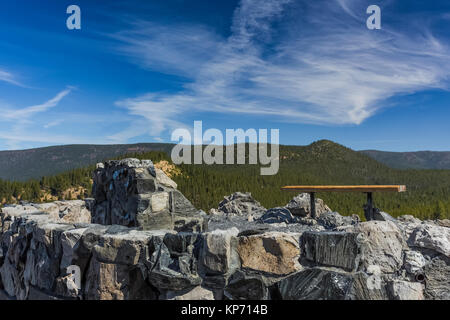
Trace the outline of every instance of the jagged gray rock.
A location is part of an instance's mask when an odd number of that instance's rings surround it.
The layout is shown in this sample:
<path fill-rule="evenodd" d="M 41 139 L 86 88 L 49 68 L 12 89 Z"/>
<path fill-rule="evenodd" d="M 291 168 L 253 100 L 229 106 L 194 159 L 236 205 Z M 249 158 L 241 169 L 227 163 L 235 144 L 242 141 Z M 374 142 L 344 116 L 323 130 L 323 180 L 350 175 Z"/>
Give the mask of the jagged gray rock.
<path fill-rule="evenodd" d="M 225 196 L 223 201 L 221 201 L 216 211 L 211 211 L 215 214 L 222 214 L 227 217 L 234 216 L 240 216 L 251 217 L 252 219 L 256 219 L 260 217 L 266 210 L 262 205 L 251 196 L 251 193 L 246 193 L 236 192 L 226 197 Z"/>
<path fill-rule="evenodd" d="M 383 221 L 389 221 L 396 222 L 397 220 L 387 213 L 379 210 L 374 210 L 374 214 L 373 216 L 374 220 Z"/>
<path fill-rule="evenodd" d="M 349 225 L 353 225 L 359 223 L 360 219 L 358 215 L 347 216 L 343 216 L 336 212 L 326 211 L 321 213 L 319 217 L 317 219 L 318 223 L 327 229 L 335 229 L 338 227 Z"/>
<path fill-rule="evenodd" d="M 346 292 L 348 291 L 351 284 L 351 277 L 345 274 L 316 268 L 311 268 L 297 273 L 284 279 L 279 282 L 278 287 L 282 300 L 315 300 L 319 299 L 330 300 L 342 300 L 346 298 Z"/>
<path fill-rule="evenodd" d="M 345 272 L 341 270 L 324 268 L 312 267 L 294 274 L 282 280 L 278 284 L 279 295 L 284 299 L 289 300 L 386 300 L 391 299 L 388 288 L 388 279 L 378 275 L 373 275 L 362 272 Z"/>
<path fill-rule="evenodd" d="M 307 193 L 303 193 L 294 197 L 285 207 L 295 216 L 305 217 L 311 215 L 311 210 L 310 195 Z M 325 212 L 331 212 L 332 210 L 324 203 L 322 199 L 317 198 L 315 201 L 316 214 L 319 216 Z"/>
<path fill-rule="evenodd" d="M 89 205 L 83 200 L 71 200 L 69 201 L 57 201 L 50 203 L 34 204 L 36 203 L 25 203 L 14 205 L 9 205 L 2 208 L 3 213 L 9 216 L 21 216 L 25 214 L 46 214 L 53 222 L 70 223 L 74 222 L 87 223 L 91 223 L 91 213 L 89 209 Z"/>
<path fill-rule="evenodd" d="M 363 238 L 360 233 L 346 232 L 306 232 L 302 234 L 301 241 L 302 254 L 304 258 L 319 265 L 331 266 L 341 268 L 347 271 L 356 271 L 362 256 L 362 244 Z"/>
<path fill-rule="evenodd" d="M 295 272 L 302 269 L 298 261 L 300 255 L 299 240 L 299 234 L 287 234 L 279 232 L 267 232 L 267 233 L 245 236 L 240 236 L 237 248 L 241 263 L 241 268 L 254 271 L 281 276 Z"/>
<path fill-rule="evenodd" d="M 431 262 L 426 264 L 424 268 L 425 282 L 425 287 L 424 294 L 427 299 L 440 300 L 450 300 L 450 264 L 448 260 L 441 257 L 434 257 Z"/>
<path fill-rule="evenodd" d="M 436 220 L 435 222 L 438 226 L 450 228 L 450 219 L 444 219 L 440 220 Z"/>
<path fill-rule="evenodd" d="M 423 272 L 423 269 L 427 262 L 423 255 L 420 252 L 412 250 L 406 250 L 404 253 L 404 266 L 407 272 L 408 272 L 413 275 Z"/>
<path fill-rule="evenodd" d="M 224 294 L 228 299 L 233 300 L 264 300 L 268 299 L 269 291 L 267 287 L 261 277 L 257 275 L 249 276 L 242 271 L 238 271 L 231 276 L 227 285 L 224 290 Z"/>
<path fill-rule="evenodd" d="M 409 215 L 402 215 L 398 217 L 397 216 L 397 220 L 401 222 L 408 223 L 412 223 L 417 224 L 421 223 L 421 220 L 414 217 L 415 216 Z"/>
<path fill-rule="evenodd" d="M 278 208 L 274 208 L 267 210 L 267 212 L 262 215 L 257 221 L 263 223 L 285 223 L 289 224 L 294 223 L 299 223 L 300 221 L 298 218 L 293 216 L 290 210 L 280 207 Z"/>
<path fill-rule="evenodd" d="M 212 274 L 226 274 L 233 268 L 232 245 L 232 240 L 238 235 L 239 231 L 235 227 L 227 230 L 216 230 L 206 235 L 204 239 L 204 247 L 203 254 L 201 258 L 202 263 L 207 273 Z"/>
<path fill-rule="evenodd" d="M 448 257 L 450 257 L 450 228 L 442 227 L 430 224 L 421 224 L 414 230 L 411 236 L 408 240 L 411 246 L 430 249 L 443 254 Z"/>
<path fill-rule="evenodd" d="M 397 280 L 393 280 L 395 281 L 390 282 L 388 287 L 391 295 L 393 299 L 398 300 L 424 300 L 423 289 L 421 284 L 417 282 L 412 282 Z"/>
<path fill-rule="evenodd" d="M 94 183 L 92 193 L 95 198 L 92 208 L 92 222 L 102 224 L 116 224 L 131 227 L 136 227 L 145 230 L 170 229 L 187 230 L 187 227 L 183 228 L 188 223 L 191 229 L 203 231 L 206 217 L 200 215 L 193 205 L 176 188 L 176 183 L 166 176 L 162 170 L 156 169 L 150 160 L 126 159 L 114 161 L 108 161 L 98 166 L 93 175 Z"/>
<path fill-rule="evenodd" d="M 168 300 L 214 300 L 214 295 L 213 291 L 204 288 L 200 286 L 198 286 L 193 289 L 189 290 L 185 292 L 168 292 L 164 298 Z"/>
<path fill-rule="evenodd" d="M 202 280 L 198 273 L 199 248 L 202 243 L 202 237 L 195 234 L 166 234 L 165 236 L 153 237 L 148 250 L 148 257 L 143 261 L 148 271 L 147 280 L 156 288 L 161 292 L 168 291 L 184 291 L 192 289 L 202 283 Z"/>
<path fill-rule="evenodd" d="M 282 299 L 289 300 L 347 300 L 351 299 L 353 300 L 368 299 L 375 300 L 388 299 L 386 290 L 383 286 L 377 287 L 371 287 L 367 280 L 368 276 L 362 273 L 348 273 L 340 271 L 329 270 L 320 268 L 310 268 L 292 275 L 280 281 L 278 285 L 279 292 Z"/>
<path fill-rule="evenodd" d="M 96 259 L 92 259 L 88 268 L 84 290 L 85 298 L 89 300 L 152 300 L 156 299 L 156 294 L 150 286 L 146 282 L 139 268 L 116 264 L 111 264 L 100 262 Z"/>
<path fill-rule="evenodd" d="M 403 251 L 406 247 L 401 231 L 396 224 L 390 221 L 368 221 L 353 226 L 346 231 L 350 231 L 360 233 L 363 235 L 362 242 L 362 255 L 361 262 L 366 270 L 373 265 L 379 266 L 382 272 L 393 273 L 401 267 L 403 263 Z"/>

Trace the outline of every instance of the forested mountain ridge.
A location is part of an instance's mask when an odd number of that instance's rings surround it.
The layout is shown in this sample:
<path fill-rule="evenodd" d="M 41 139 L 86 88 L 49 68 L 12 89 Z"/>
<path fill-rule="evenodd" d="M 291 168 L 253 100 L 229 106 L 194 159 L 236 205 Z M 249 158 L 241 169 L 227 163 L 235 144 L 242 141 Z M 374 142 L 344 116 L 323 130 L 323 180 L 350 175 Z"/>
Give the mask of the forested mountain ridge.
<path fill-rule="evenodd" d="M 139 153 L 153 151 L 162 151 L 169 154 L 175 144 L 161 143 L 138 143 L 140 144 L 114 145 L 71 145 L 57 146 L 15 151 L 0 151 L 0 179 L 14 181 L 26 181 L 30 179 L 39 179 L 44 176 L 50 176 L 65 172 L 73 169 L 82 168 L 96 163 L 105 159 L 113 158 L 132 153 Z M 450 169 L 450 152 L 434 152 L 430 151 L 410 152 L 388 152 L 373 150 L 364 150 L 359 152 L 393 168 L 405 169 L 409 168 L 418 169 Z M 291 150 L 293 154 L 300 153 L 304 150 L 309 150 L 309 146 L 282 146 L 282 150 Z"/>
<path fill-rule="evenodd" d="M 159 151 L 170 152 L 173 146 L 172 144 L 154 143 L 138 143 L 140 144 L 112 145 L 72 145 L 56 146 L 14 151 L 0 151 L 0 179 L 15 181 L 26 181 L 30 179 L 39 179 L 44 176 L 50 176 L 70 170 L 85 167 L 96 163 L 105 159 L 114 158 L 123 155 L 133 153 L 139 153 L 153 151 Z"/>
<path fill-rule="evenodd" d="M 441 152 L 435 151 L 400 152 L 390 152 L 374 150 L 364 150 L 360 152 L 365 154 L 376 160 L 385 164 L 393 168 L 405 169 L 409 168 L 422 169 L 450 169 L 450 152 L 446 151 Z"/>
<path fill-rule="evenodd" d="M 172 177 L 178 183 L 180 191 L 188 197 L 196 207 L 206 211 L 217 206 L 223 197 L 237 191 L 249 192 L 267 208 L 285 205 L 296 193 L 282 192 L 279 188 L 285 185 L 338 184 L 346 185 L 365 184 L 406 184 L 408 192 L 404 193 L 375 193 L 375 205 L 394 216 L 412 214 L 422 219 L 431 218 L 450 218 L 450 170 L 418 170 L 414 169 L 400 170 L 391 168 L 363 154 L 327 140 L 321 140 L 304 147 L 292 146 L 280 146 L 280 170 L 275 176 L 260 176 L 260 165 L 180 165 L 176 167 L 181 173 Z M 57 198 L 65 198 L 68 188 L 83 186 L 88 197 L 92 182 L 90 178 L 93 166 L 73 170 L 65 173 L 23 183 L 0 181 L 0 199 L 7 203 L 20 199 L 25 199 L 34 201 L 42 199 L 42 191 L 49 192 Z M 365 202 L 365 194 L 331 193 L 319 193 L 318 197 L 322 198 L 333 209 L 345 215 L 357 213 L 362 217 L 362 207 Z M 163 160 L 171 162 L 168 153 L 154 151 L 117 157 L 134 157 L 142 159 L 150 159 L 157 163 Z"/>

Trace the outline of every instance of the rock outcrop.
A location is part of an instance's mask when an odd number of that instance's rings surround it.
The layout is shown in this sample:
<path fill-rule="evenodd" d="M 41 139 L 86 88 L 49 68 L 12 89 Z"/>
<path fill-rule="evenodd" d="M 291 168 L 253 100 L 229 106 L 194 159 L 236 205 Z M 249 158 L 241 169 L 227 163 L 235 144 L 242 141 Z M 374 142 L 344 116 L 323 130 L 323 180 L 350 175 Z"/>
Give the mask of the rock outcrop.
<path fill-rule="evenodd" d="M 246 193 L 236 192 L 229 196 L 224 197 L 223 201 L 219 203 L 218 209 L 211 209 L 210 213 L 217 215 L 223 215 L 227 217 L 240 216 L 245 217 L 249 220 L 253 220 L 259 218 L 266 210 L 262 205 L 251 196 L 251 193 Z"/>
<path fill-rule="evenodd" d="M 295 216 L 305 217 L 311 215 L 311 208 L 310 195 L 307 193 L 303 193 L 294 197 L 285 207 Z M 330 212 L 331 210 L 323 201 L 322 199 L 315 199 L 316 214 L 319 216 L 325 212 Z"/>
<path fill-rule="evenodd" d="M 411 246 L 416 247 L 433 250 L 442 254 L 449 258 L 450 258 L 450 228 L 446 227 L 437 226 L 429 224 L 424 224 L 415 228 L 411 236 L 408 240 Z"/>
<path fill-rule="evenodd" d="M 302 269 L 298 261 L 300 254 L 300 250 L 298 240 L 300 235 L 274 232 L 268 232 L 268 233 L 239 237 L 239 242 L 237 248 L 241 263 L 241 268 L 258 272 L 276 275 L 287 275 Z"/>
<path fill-rule="evenodd" d="M 37 204 L 24 202 L 18 205 L 10 205 L 2 208 L 2 212 L 10 216 L 19 216 L 25 214 L 32 214 L 39 213 L 48 214 L 54 222 L 69 223 L 75 222 L 86 223 L 91 223 L 91 214 L 90 207 L 92 204 L 91 200 L 83 201 L 85 200 L 73 200 L 71 201 L 57 201 L 50 203 Z"/>
<path fill-rule="evenodd" d="M 25 204 L 3 207 L 0 212 L 0 299 L 38 300 L 42 299 L 135 300 L 168 299 L 172 300 L 253 299 L 330 299 L 337 300 L 360 299 L 378 300 L 383 299 L 403 300 L 450 299 L 449 229 L 438 222 L 420 220 L 410 217 L 364 222 L 355 217 L 344 217 L 324 207 L 317 219 L 293 212 L 294 205 L 265 210 L 247 194 L 237 193 L 225 199 L 219 206 L 221 213 L 207 217 L 195 209 L 176 188 L 176 184 L 161 172 L 153 169 L 150 161 L 129 160 L 99 165 L 95 173 L 94 199 L 82 201 L 63 201 L 47 204 Z"/>
<path fill-rule="evenodd" d="M 94 184 L 92 193 L 95 198 L 92 210 L 92 222 L 107 225 L 115 224 L 130 227 L 137 227 L 144 230 L 173 229 L 180 231 L 198 230 L 202 232 L 205 222 L 203 217 L 183 194 L 177 190 L 177 184 L 164 174 L 162 170 L 155 168 L 151 160 L 125 159 L 114 161 L 109 161 L 99 164 L 93 175 Z"/>

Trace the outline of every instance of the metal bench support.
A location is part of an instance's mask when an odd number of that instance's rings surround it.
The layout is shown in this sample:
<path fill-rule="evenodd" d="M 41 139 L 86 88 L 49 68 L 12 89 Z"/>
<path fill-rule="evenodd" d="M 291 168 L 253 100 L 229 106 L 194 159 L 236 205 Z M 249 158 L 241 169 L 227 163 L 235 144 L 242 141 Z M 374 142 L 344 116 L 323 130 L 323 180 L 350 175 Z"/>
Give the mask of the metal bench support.
<path fill-rule="evenodd" d="M 365 216 L 367 221 L 370 221 L 374 219 L 373 201 L 373 197 L 372 192 L 367 192 L 367 203 L 365 209 Z"/>
<path fill-rule="evenodd" d="M 313 185 L 304 185 L 302 186 L 285 186 L 281 188 L 284 191 L 292 191 L 308 193 L 310 196 L 310 209 L 312 218 L 316 218 L 315 193 L 318 192 L 359 192 L 367 194 L 367 204 L 364 205 L 364 214 L 367 221 L 375 220 L 381 212 L 379 209 L 374 207 L 373 198 L 373 192 L 406 192 L 406 185 L 349 185 L 345 186 L 335 185 L 327 185 L 323 186 Z"/>
<path fill-rule="evenodd" d="M 312 218 L 316 218 L 316 214 L 315 201 L 315 192 L 310 192 L 310 206 L 311 216 Z"/>

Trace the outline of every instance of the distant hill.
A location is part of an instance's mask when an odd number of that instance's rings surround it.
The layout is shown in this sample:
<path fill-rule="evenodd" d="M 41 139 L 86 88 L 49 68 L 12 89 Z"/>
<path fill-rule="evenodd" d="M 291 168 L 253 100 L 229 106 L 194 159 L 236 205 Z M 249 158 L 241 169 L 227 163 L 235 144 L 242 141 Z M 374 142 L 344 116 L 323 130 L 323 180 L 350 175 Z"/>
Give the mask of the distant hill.
<path fill-rule="evenodd" d="M 375 205 L 393 216 L 411 214 L 422 219 L 429 218 L 450 218 L 450 170 L 394 169 L 364 154 L 328 140 L 319 140 L 307 146 L 280 146 L 280 168 L 278 174 L 271 176 L 261 176 L 257 165 L 178 165 L 183 175 L 174 178 L 182 192 L 198 207 L 206 211 L 216 206 L 225 196 L 237 191 L 250 192 L 266 208 L 286 205 L 296 192 L 283 192 L 279 188 L 286 185 L 337 185 L 396 184 L 406 185 L 407 193 L 378 193 L 374 195 Z M 366 200 L 365 195 L 357 193 L 327 193 L 319 192 L 317 196 L 321 198 L 334 210 L 346 215 L 363 213 L 362 207 Z"/>
<path fill-rule="evenodd" d="M 450 152 L 423 151 L 413 152 L 389 152 L 373 150 L 364 150 L 359 152 L 367 155 L 372 158 L 393 168 L 404 169 L 412 168 L 419 169 L 450 169 Z"/>
<path fill-rule="evenodd" d="M 14 181 L 26 181 L 30 179 L 39 179 L 44 176 L 48 176 L 91 165 L 103 160 L 113 158 L 127 154 L 155 151 L 163 151 L 170 155 L 173 144 L 161 143 L 139 143 L 140 144 L 104 145 L 65 145 L 14 151 L 0 151 L 0 179 Z M 450 169 L 450 152 L 433 152 L 429 151 L 411 152 L 388 152 L 373 150 L 364 150 L 358 152 L 392 168 L 405 169 L 411 168 L 418 169 Z M 308 146 L 282 146 L 282 150 L 290 150 L 294 153 L 300 153 L 304 155 L 313 149 L 314 144 Z M 319 145 L 328 144 L 324 140 Z M 349 148 L 347 151 L 355 152 Z"/>
<path fill-rule="evenodd" d="M 103 160 L 112 158 L 131 153 L 139 153 L 153 151 L 161 151 L 168 152 L 172 149 L 173 145 L 169 144 L 151 143 L 141 143 L 139 144 L 117 145 L 72 145 L 56 146 L 16 151 L 0 151 L 0 179 L 15 181 L 25 181 L 31 179 L 38 179 L 44 176 L 48 176 L 58 174 L 66 171 L 91 165 Z"/>
<path fill-rule="evenodd" d="M 450 218 L 450 170 L 394 169 L 364 154 L 327 140 L 321 140 L 306 146 L 280 146 L 280 171 L 274 176 L 260 176 L 260 165 L 193 165 L 183 164 L 175 167 L 181 174 L 173 176 L 181 192 L 197 207 L 206 211 L 217 206 L 223 197 L 237 191 L 250 192 L 266 209 L 285 205 L 294 196 L 296 192 L 284 192 L 279 188 L 285 185 L 328 185 L 339 184 L 346 185 L 369 184 L 403 184 L 407 186 L 407 193 L 377 193 L 374 197 L 375 205 L 394 216 L 412 214 L 422 219 L 429 218 Z M 32 167 L 54 171 L 60 161 L 68 165 L 80 164 L 82 160 L 93 164 L 101 159 L 111 158 L 107 154 L 113 154 L 113 158 L 121 158 L 120 154 L 128 154 L 141 159 L 151 159 L 158 163 L 165 160 L 170 164 L 170 153 L 171 145 L 152 144 L 129 146 L 66 146 L 65 152 L 39 149 L 39 155 L 33 154 L 34 159 L 41 159 L 36 167 L 31 160 L 24 161 L 25 156 L 21 153 L 21 169 L 29 175 Z M 45 177 L 36 181 L 20 182 L 0 181 L 0 202 L 11 203 L 18 199 L 23 200 L 39 201 L 43 196 L 42 191 L 59 199 L 78 197 L 76 190 L 84 190 L 84 197 L 88 197 L 92 186 L 91 174 L 95 166 L 91 165 L 54 176 Z M 332 209 L 346 215 L 357 213 L 362 216 L 362 207 L 366 200 L 364 194 L 354 193 L 318 193 L 318 197 L 322 198 Z M 166 151 L 135 152 L 145 148 L 166 149 Z M 20 171 L 16 168 L 15 175 L 20 177 Z M 10 159 L 12 163 L 9 168 L 13 168 L 15 163 Z M 0 166 L 2 172 L 7 171 Z"/>

